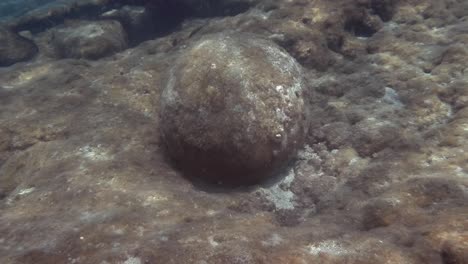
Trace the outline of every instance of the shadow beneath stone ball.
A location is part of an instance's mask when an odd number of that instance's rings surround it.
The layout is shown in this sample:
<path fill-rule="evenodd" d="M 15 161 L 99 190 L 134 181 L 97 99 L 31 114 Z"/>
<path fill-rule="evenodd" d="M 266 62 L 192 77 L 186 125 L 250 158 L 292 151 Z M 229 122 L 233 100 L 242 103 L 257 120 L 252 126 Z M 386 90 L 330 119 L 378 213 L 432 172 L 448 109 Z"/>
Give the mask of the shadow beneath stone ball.
<path fill-rule="evenodd" d="M 267 177 L 265 177 L 261 180 L 251 181 L 226 181 L 222 182 L 213 180 L 212 176 L 203 175 L 199 173 L 192 173 L 194 172 L 183 168 L 167 154 L 167 150 L 163 150 L 164 161 L 173 169 L 181 174 L 183 178 L 189 181 L 197 190 L 209 193 L 224 193 L 251 192 L 260 187 L 263 188 L 269 188 L 279 183 L 285 178 L 296 163 L 296 159 L 292 159 L 284 168 L 274 171 Z M 227 179 L 228 177 L 224 176 L 217 178 Z M 235 177 L 235 174 L 228 174 L 231 177 Z M 239 178 L 246 178 L 244 177 L 236 177 Z"/>

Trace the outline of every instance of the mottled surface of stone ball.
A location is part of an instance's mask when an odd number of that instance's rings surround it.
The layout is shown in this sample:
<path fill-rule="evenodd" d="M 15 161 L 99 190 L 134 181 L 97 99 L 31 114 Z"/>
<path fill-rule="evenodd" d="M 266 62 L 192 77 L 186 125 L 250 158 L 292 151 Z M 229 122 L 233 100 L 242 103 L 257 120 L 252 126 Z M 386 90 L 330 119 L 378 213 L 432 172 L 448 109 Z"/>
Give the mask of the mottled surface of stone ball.
<path fill-rule="evenodd" d="M 218 34 L 206 36 L 182 52 L 171 73 L 167 86 L 162 94 L 161 111 L 161 134 L 168 153 L 185 174 L 213 182 L 227 184 L 252 184 L 274 175 L 288 164 L 302 145 L 308 128 L 307 104 L 304 95 L 304 86 L 301 68 L 293 58 L 273 42 L 248 34 Z"/>

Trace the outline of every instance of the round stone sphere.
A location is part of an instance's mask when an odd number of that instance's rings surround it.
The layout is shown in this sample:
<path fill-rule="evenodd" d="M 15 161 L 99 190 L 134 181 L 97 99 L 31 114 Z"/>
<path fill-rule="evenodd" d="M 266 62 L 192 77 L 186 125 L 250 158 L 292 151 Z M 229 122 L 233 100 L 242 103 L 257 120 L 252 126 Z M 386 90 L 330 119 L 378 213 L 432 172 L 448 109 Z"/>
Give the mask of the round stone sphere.
<path fill-rule="evenodd" d="M 304 84 L 300 65 L 287 53 L 273 42 L 248 34 L 235 33 L 231 34 L 214 34 L 203 38 L 182 52 L 171 71 L 171 75 L 161 97 L 160 125 L 162 141 L 168 153 L 175 163 L 187 176 L 202 178 L 218 184 L 235 185 L 253 184 L 273 175 L 284 167 L 294 156 L 303 143 L 308 128 L 307 107 L 304 95 Z"/>

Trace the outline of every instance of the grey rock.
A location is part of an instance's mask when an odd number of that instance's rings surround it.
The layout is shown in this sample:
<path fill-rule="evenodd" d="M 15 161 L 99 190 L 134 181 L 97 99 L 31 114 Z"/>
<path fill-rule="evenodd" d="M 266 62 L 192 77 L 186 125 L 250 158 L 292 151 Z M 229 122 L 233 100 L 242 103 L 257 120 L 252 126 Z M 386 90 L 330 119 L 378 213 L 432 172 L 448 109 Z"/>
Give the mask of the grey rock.
<path fill-rule="evenodd" d="M 110 20 L 105 21 L 74 21 L 59 27 L 52 30 L 53 37 L 52 44 L 58 57 L 73 58 L 98 59 L 115 53 L 124 50 L 127 46 L 126 33 L 121 25 L 118 21 Z"/>
<path fill-rule="evenodd" d="M 303 143 L 308 125 L 307 106 L 303 96 L 304 89 L 301 68 L 292 57 L 273 43 L 248 34 L 220 34 L 206 37 L 193 45 L 182 55 L 172 70 L 172 75 L 162 96 L 161 123 L 163 141 L 166 143 L 168 152 L 182 169 L 188 171 L 192 174 L 212 181 L 232 184 L 255 183 L 271 175 L 274 171 L 280 169 L 295 155 L 296 151 Z"/>
<path fill-rule="evenodd" d="M 150 39 L 154 34 L 154 27 L 153 23 L 154 18 L 151 17 L 151 14 L 148 9 L 142 6 L 130 6 L 126 5 L 119 9 L 114 9 L 104 13 L 101 16 L 102 18 L 118 20 L 126 30 L 130 44 L 135 44 L 147 39 Z"/>
<path fill-rule="evenodd" d="M 29 60 L 31 58 L 37 53 L 38 49 L 36 45 L 31 41 L 21 36 L 9 29 L 0 27 L 0 66 L 8 66 L 18 62 Z"/>

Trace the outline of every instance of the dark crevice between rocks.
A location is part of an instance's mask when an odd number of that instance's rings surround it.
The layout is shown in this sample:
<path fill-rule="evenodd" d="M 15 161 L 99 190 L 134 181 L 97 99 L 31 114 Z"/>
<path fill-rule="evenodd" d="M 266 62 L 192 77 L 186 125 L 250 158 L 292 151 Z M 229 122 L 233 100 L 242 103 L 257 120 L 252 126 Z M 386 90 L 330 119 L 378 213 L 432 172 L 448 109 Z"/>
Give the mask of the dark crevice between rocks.
<path fill-rule="evenodd" d="M 128 23 L 121 21 L 129 35 L 130 46 L 137 45 L 143 41 L 164 36 L 176 30 L 184 20 L 191 18 L 204 18 L 224 16 L 233 16 L 247 11 L 251 6 L 247 2 L 239 1 L 235 1 L 231 3 L 223 3 L 226 1 L 215 1 L 211 0 L 199 1 L 198 5 L 193 3 L 189 4 L 189 1 L 177 0 L 168 1 L 161 0 L 149 2 L 145 5 L 146 11 L 147 9 L 146 25 L 145 29 L 136 31 L 128 27 Z"/>
<path fill-rule="evenodd" d="M 370 37 L 373 35 L 383 27 L 383 19 L 376 13 L 377 11 L 372 8 L 374 2 L 369 2 L 368 4 L 362 5 L 349 6 L 343 10 L 345 18 L 343 21 L 342 28 L 344 31 L 348 32 L 357 37 Z"/>
<path fill-rule="evenodd" d="M 27 15 L 16 20 L 9 25 L 15 32 L 25 31 L 29 31 L 34 34 L 41 32 L 58 25 L 62 24 L 68 20 L 96 20 L 109 19 L 101 15 L 112 10 L 120 10 L 126 6 L 144 8 L 145 12 L 138 28 L 131 24 L 127 17 L 109 17 L 120 21 L 128 34 L 130 46 L 135 46 L 144 41 L 164 36 L 176 30 L 185 19 L 192 18 L 204 18 L 224 16 L 233 16 L 244 12 L 251 8 L 251 3 L 248 1 L 229 1 L 207 0 L 190 1 L 184 0 L 111 0 L 103 4 L 80 4 L 76 3 L 66 8 L 53 8 L 52 6 L 46 15 Z"/>
<path fill-rule="evenodd" d="M 400 0 L 372 0 L 370 6 L 372 10 L 372 11 L 380 17 L 382 21 L 387 22 L 391 20 L 396 11 L 397 5 L 399 1 Z"/>
<path fill-rule="evenodd" d="M 194 11 L 188 6 L 177 1 L 155 1 L 146 6 L 148 13 L 148 26 L 145 30 L 137 32 L 128 29 L 124 22 L 124 26 L 129 34 L 130 45 L 134 45 L 138 42 L 144 41 L 149 39 L 161 37 L 170 33 L 177 29 L 180 24 L 187 18 L 191 16 Z"/>
<path fill-rule="evenodd" d="M 363 20 L 359 19 L 354 19 L 354 18 L 347 21 L 346 22 L 344 26 L 344 29 L 349 32 L 358 37 L 370 37 L 378 31 L 373 27 L 365 23 Z"/>
<path fill-rule="evenodd" d="M 327 47 L 332 51 L 338 53 L 340 53 L 344 43 L 344 36 L 341 34 L 328 34 L 326 38 Z"/>

